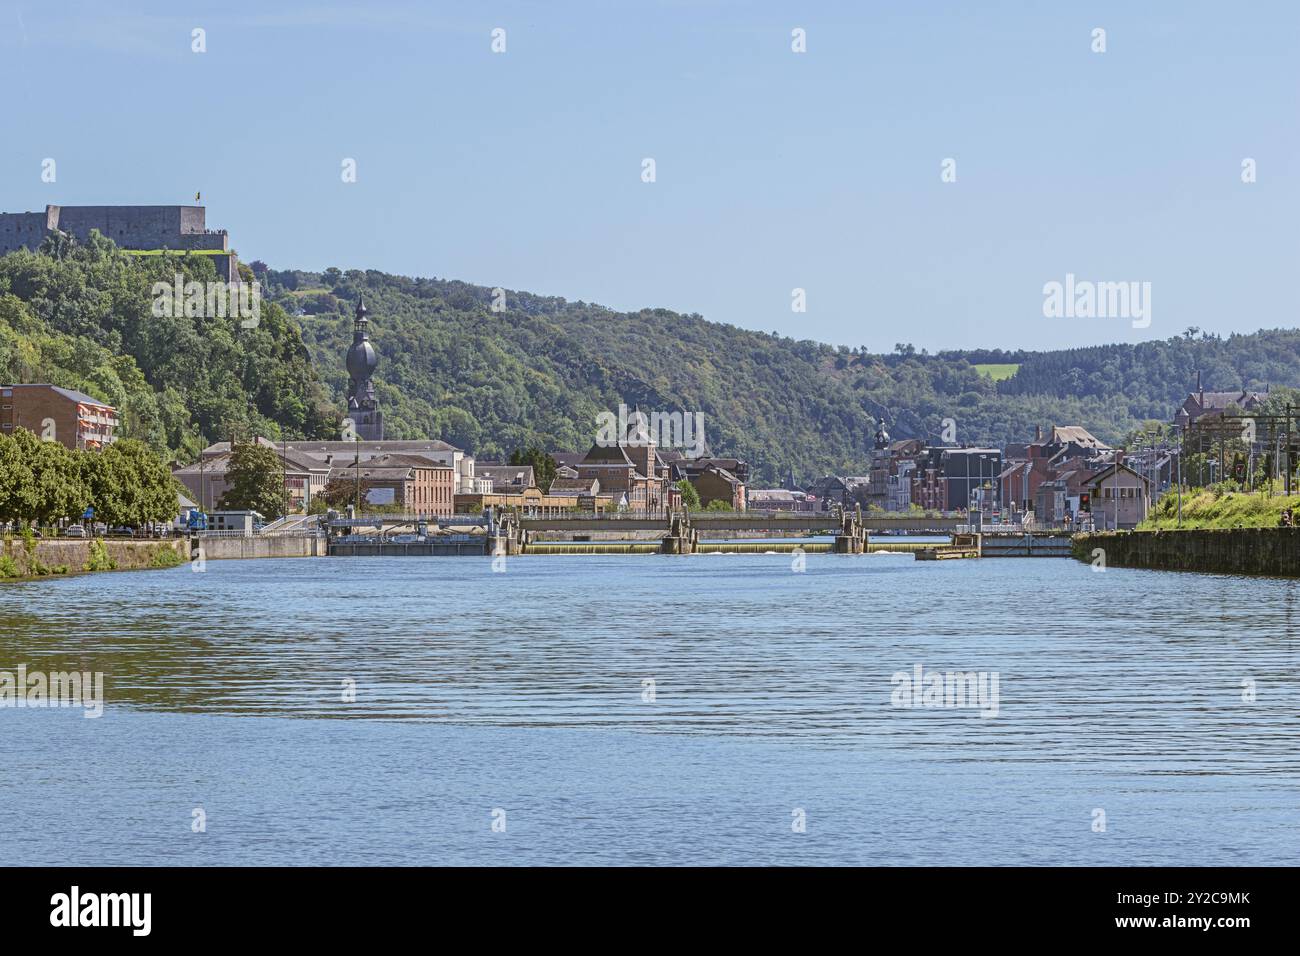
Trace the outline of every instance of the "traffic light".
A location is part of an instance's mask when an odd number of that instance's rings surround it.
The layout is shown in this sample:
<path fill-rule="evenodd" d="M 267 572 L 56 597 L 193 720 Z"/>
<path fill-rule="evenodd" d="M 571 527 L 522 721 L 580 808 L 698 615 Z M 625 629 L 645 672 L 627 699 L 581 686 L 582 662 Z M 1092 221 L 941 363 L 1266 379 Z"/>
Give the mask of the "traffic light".
<path fill-rule="evenodd" d="M 1090 513 L 1091 509 L 1090 502 L 1090 493 L 1083 493 L 1080 495 L 1079 506 L 1080 513 Z"/>

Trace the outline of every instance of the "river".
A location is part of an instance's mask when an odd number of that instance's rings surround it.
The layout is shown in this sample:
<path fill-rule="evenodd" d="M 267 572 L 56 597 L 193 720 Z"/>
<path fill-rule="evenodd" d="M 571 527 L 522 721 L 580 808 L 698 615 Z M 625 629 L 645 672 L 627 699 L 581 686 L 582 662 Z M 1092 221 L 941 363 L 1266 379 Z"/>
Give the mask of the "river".
<path fill-rule="evenodd" d="M 632 864 L 1300 864 L 1300 699 L 1295 625 L 1300 581 L 1093 568 L 1063 558 L 917 562 L 909 555 L 803 556 L 747 555 L 510 557 L 498 573 L 488 557 L 208 561 L 202 574 L 187 568 L 98 574 L 0 586 L 0 670 L 103 672 L 104 716 L 87 720 L 79 708 L 0 708 L 0 864 Z M 921 673 L 981 672 L 988 680 L 981 706 L 932 706 L 899 693 Z"/>

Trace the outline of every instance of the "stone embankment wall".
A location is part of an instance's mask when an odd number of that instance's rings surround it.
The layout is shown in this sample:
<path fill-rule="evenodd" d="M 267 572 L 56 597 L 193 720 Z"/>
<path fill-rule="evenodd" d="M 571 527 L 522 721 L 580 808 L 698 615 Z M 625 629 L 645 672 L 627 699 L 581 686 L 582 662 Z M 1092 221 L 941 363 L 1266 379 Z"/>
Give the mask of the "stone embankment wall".
<path fill-rule="evenodd" d="M 1074 535 L 1071 553 L 1079 560 L 1092 562 L 1094 549 L 1103 549 L 1105 565 L 1119 567 L 1300 577 L 1300 528 L 1244 528 L 1116 532 Z"/>
<path fill-rule="evenodd" d="M 30 548 L 21 536 L 7 536 L 0 551 L 0 577 L 22 577 L 77 573 L 95 570 L 133 569 L 171 567 L 189 560 L 184 540 L 74 539 L 36 539 Z"/>
<path fill-rule="evenodd" d="M 194 540 L 202 545 L 205 560 L 272 558 L 313 557 L 326 555 L 326 539 L 313 536 L 302 536 L 276 535 L 264 537 L 202 537 Z M 187 560 L 190 552 L 186 550 Z"/>
<path fill-rule="evenodd" d="M 232 537 L 193 539 L 176 538 L 164 540 L 100 539 L 35 539 L 29 544 L 21 536 L 7 536 L 0 548 L 0 579 L 21 579 L 95 571 L 170 568 L 191 561 L 192 544 L 202 543 L 204 560 L 313 557 L 326 555 L 326 541 L 322 538 L 307 536 Z"/>

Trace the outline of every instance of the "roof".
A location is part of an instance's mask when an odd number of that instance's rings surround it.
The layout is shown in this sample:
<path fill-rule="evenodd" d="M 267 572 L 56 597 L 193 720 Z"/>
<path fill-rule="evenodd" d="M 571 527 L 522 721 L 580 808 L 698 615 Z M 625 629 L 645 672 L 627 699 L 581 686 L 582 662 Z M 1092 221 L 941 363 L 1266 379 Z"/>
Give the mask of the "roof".
<path fill-rule="evenodd" d="M 1075 443 L 1085 447 L 1103 449 L 1109 447 L 1094 436 L 1085 428 L 1081 426 L 1053 426 L 1051 432 L 1049 443 Z"/>
<path fill-rule="evenodd" d="M 359 469 L 355 465 L 337 465 L 330 470 L 330 480 L 337 478 L 350 479 L 356 477 L 359 470 L 361 479 L 388 480 L 409 480 L 412 476 L 413 466 L 373 467 L 363 463 Z"/>
<path fill-rule="evenodd" d="M 582 465 L 615 465 L 631 467 L 635 467 L 622 445 L 612 445 L 604 446 L 594 443 L 580 463 Z"/>
<path fill-rule="evenodd" d="M 299 458 L 306 457 L 318 460 L 332 457 L 335 463 L 345 460 L 353 460 L 359 452 L 363 461 L 385 454 L 419 454 L 423 452 L 458 452 L 462 450 L 441 440 L 431 439 L 363 441 L 308 440 L 290 440 L 284 444 L 285 453 L 295 453 Z M 217 454 L 230 450 L 230 442 L 216 442 L 204 449 L 203 455 Z M 258 442 L 280 451 L 281 444 L 259 437 Z"/>
<path fill-rule="evenodd" d="M 65 398 L 80 404 L 88 404 L 108 409 L 115 410 L 110 404 L 78 391 L 44 383 L 21 383 L 23 384 L 5 385 L 1 387 L 18 390 L 34 388 L 49 389 Z"/>
<path fill-rule="evenodd" d="M 594 478 L 589 479 L 571 478 L 556 478 L 552 483 L 548 491 L 550 495 L 570 494 L 589 495 L 599 494 L 599 480 Z"/>
<path fill-rule="evenodd" d="M 1244 407 L 1244 403 L 1256 403 L 1264 400 L 1264 395 L 1258 392 L 1240 389 L 1232 391 L 1207 391 L 1203 393 L 1195 392 L 1189 394 L 1189 399 L 1202 409 L 1209 410 L 1222 410 L 1232 405 Z"/>
<path fill-rule="evenodd" d="M 1139 473 L 1126 465 L 1119 463 L 1118 465 L 1112 464 L 1089 476 L 1086 481 L 1089 486 L 1095 486 L 1100 484 L 1109 477 L 1118 468 L 1128 473 L 1137 478 L 1145 484 L 1149 484 L 1149 479 Z"/>
<path fill-rule="evenodd" d="M 475 469 L 475 476 L 493 479 L 494 485 L 513 486 L 527 488 L 535 486 L 535 475 L 533 465 L 485 465 L 476 462 Z"/>
<path fill-rule="evenodd" d="M 173 474 L 194 474 L 217 475 L 224 474 L 229 467 L 231 456 L 228 442 L 219 443 L 225 450 L 213 452 L 214 445 L 205 450 L 199 461 L 173 470 Z M 282 453 L 279 446 L 259 438 L 259 444 L 272 449 L 283 459 L 284 469 L 287 473 L 303 474 L 328 470 L 328 466 L 316 460 L 286 452 Z"/>
<path fill-rule="evenodd" d="M 710 466 L 700 473 L 697 477 L 701 477 L 707 474 L 716 474 L 730 484 L 735 485 L 741 484 L 738 478 L 727 469 L 716 466 Z"/>
<path fill-rule="evenodd" d="M 401 467 L 427 469 L 432 468 L 439 468 L 450 470 L 451 466 L 422 455 L 385 453 L 374 457 L 363 463 L 363 467 Z M 335 462 L 341 467 L 346 466 L 346 462 Z"/>
<path fill-rule="evenodd" d="M 172 475 L 199 475 L 218 476 L 224 474 L 228 467 L 230 455 L 228 451 L 220 454 L 201 459 L 197 462 L 173 469 Z"/>
<path fill-rule="evenodd" d="M 806 500 L 808 496 L 803 492 L 784 489 L 751 489 L 747 496 L 751 503 L 762 501 L 784 501 L 793 502 Z"/>
<path fill-rule="evenodd" d="M 680 472 L 684 474 L 698 474 L 713 468 L 719 468 L 724 469 L 734 474 L 748 466 L 746 462 L 737 458 L 705 456 L 692 458 L 679 455 L 671 460 L 670 464 Z"/>

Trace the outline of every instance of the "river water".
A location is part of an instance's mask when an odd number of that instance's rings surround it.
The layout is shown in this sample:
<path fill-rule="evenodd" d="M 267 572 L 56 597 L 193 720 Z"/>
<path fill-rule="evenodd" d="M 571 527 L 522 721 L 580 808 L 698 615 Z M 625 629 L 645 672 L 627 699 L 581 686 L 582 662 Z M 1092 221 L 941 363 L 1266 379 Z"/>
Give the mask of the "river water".
<path fill-rule="evenodd" d="M 1300 864 L 1300 670 L 1295 627 L 1300 581 L 1105 569 L 1058 558 L 917 562 L 910 555 L 806 556 L 756 555 L 513 557 L 497 572 L 488 557 L 209 561 L 205 568 L 101 574 L 0 586 L 0 671 L 97 671 L 105 674 L 104 716 L 87 720 L 79 708 L 0 708 L 0 863 L 141 864 L 392 863 L 519 864 Z M 901 695 L 919 665 L 923 673 L 982 672 L 987 694 L 973 707 Z"/>

